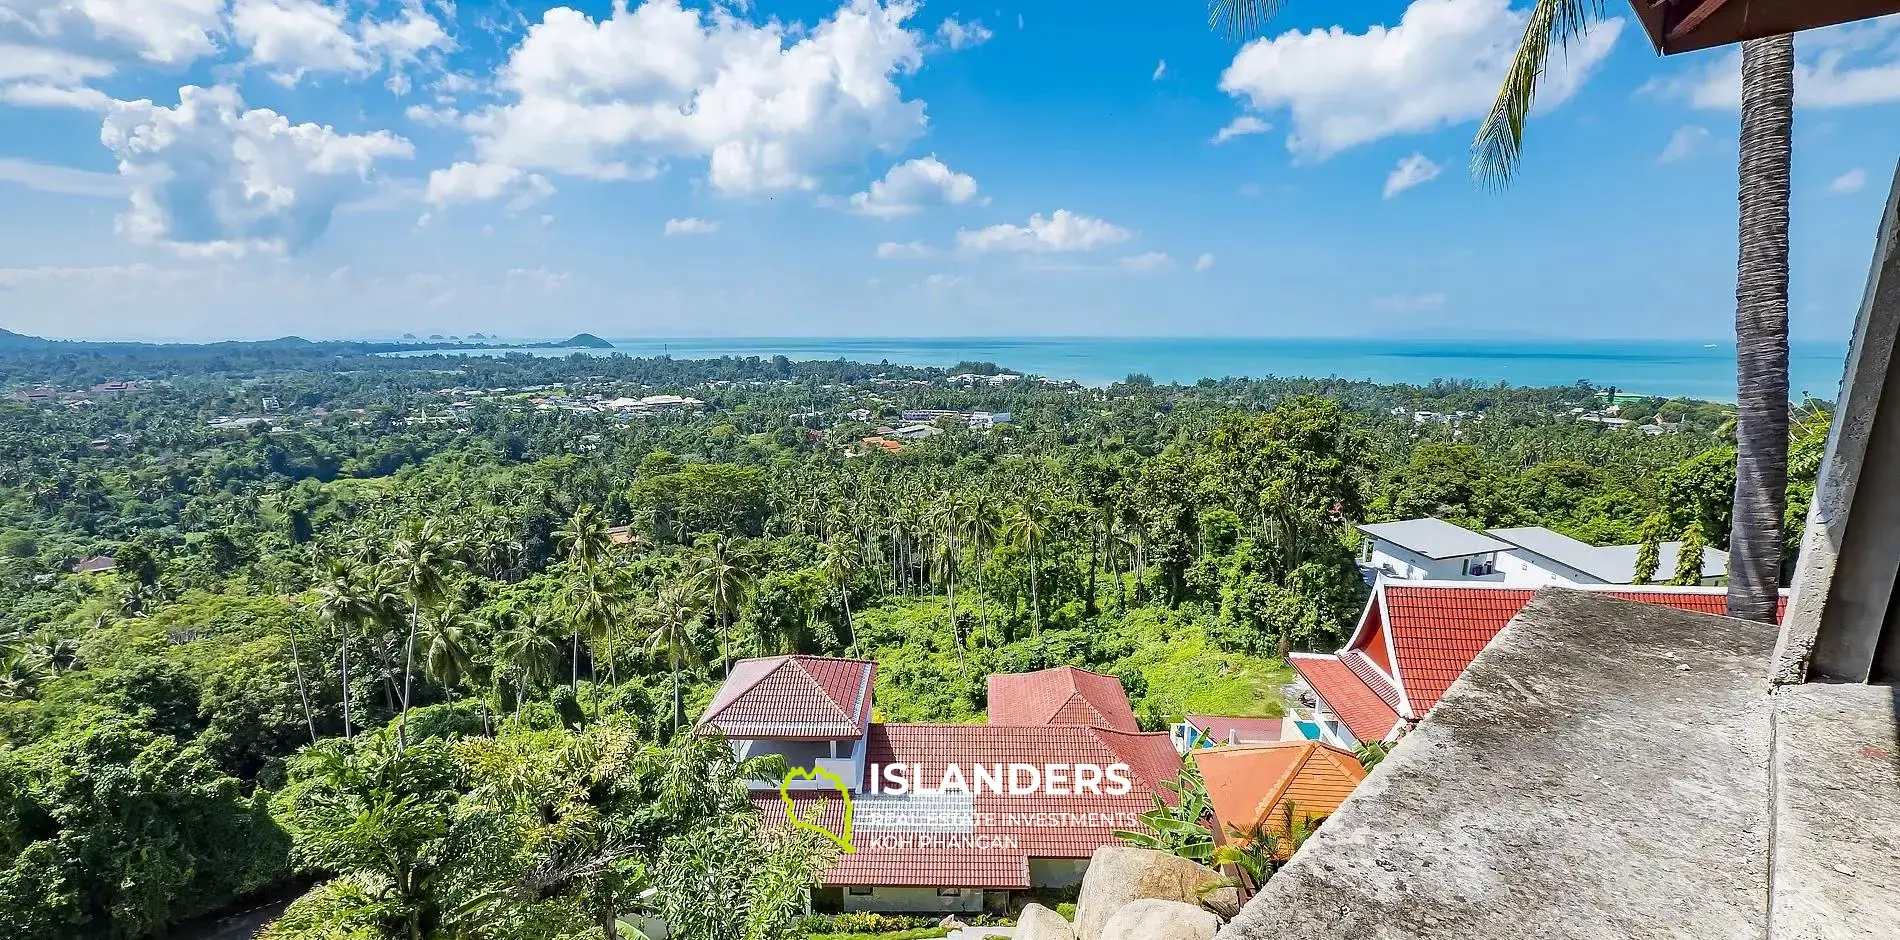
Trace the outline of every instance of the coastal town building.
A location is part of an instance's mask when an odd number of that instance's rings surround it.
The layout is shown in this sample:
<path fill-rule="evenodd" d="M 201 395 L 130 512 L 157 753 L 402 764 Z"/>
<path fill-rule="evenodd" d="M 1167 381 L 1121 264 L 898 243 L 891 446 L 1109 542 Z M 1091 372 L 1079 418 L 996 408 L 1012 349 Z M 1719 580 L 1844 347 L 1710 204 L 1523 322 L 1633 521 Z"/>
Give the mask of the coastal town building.
<path fill-rule="evenodd" d="M 1416 519 L 1356 526 L 1363 535 L 1359 563 L 1369 583 L 1376 580 L 1491 582 L 1526 587 L 1634 584 L 1639 545 L 1594 546 L 1541 526 L 1492 529 L 1481 533 L 1430 516 Z M 1727 554 L 1715 548 L 1703 548 L 1702 585 L 1718 585 L 1726 575 Z M 1657 571 L 1665 575 L 1675 572 L 1681 541 L 1659 542 Z"/>
<path fill-rule="evenodd" d="M 1374 588 L 1360 620 L 1345 646 L 1334 654 L 1290 653 L 1287 659 L 1297 674 L 1296 690 L 1310 703 L 1291 717 L 1314 724 L 1323 742 L 1351 749 L 1364 742 L 1392 742 L 1426 716 L 1465 669 L 1531 599 L 1536 589 L 1498 583 L 1381 581 Z M 1597 586 L 1578 588 L 1622 599 L 1711 614 L 1724 614 L 1727 596 L 1721 587 Z"/>
<path fill-rule="evenodd" d="M 991 678 L 988 725 L 892 724 L 873 720 L 874 662 L 804 656 L 782 656 L 736 663 L 699 725 L 724 732 L 739 757 L 780 754 L 793 770 L 782 793 L 776 782 L 756 785 L 751 799 L 769 825 L 789 825 L 787 810 L 850 838 L 853 847 L 823 874 L 817 905 L 855 911 L 978 912 L 1016 892 L 1077 885 L 1095 848 L 1116 843 L 1114 829 L 1139 827 L 1138 814 L 1175 797 L 1160 784 L 1177 779 L 1182 763 L 1167 733 L 1140 733 L 1119 679 L 1069 667 Z M 849 828 L 838 786 L 853 794 Z"/>

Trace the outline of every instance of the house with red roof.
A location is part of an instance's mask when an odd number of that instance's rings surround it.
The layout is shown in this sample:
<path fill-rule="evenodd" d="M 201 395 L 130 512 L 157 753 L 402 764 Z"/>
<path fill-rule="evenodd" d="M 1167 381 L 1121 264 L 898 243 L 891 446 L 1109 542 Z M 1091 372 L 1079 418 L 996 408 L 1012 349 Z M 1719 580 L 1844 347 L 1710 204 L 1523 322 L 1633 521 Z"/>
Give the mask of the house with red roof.
<path fill-rule="evenodd" d="M 1310 711 L 1295 720 L 1312 722 L 1324 742 L 1351 749 L 1364 742 L 1392 742 L 1425 716 L 1468 665 L 1531 599 L 1536 589 L 1488 582 L 1397 581 L 1379 578 L 1361 618 L 1345 647 L 1333 654 L 1292 653 L 1287 657 L 1298 676 L 1296 687 L 1310 702 Z M 1571 587 L 1630 600 L 1720 615 L 1726 608 L 1726 588 L 1595 585 Z M 1786 591 L 1781 602 L 1785 614 Z"/>
<path fill-rule="evenodd" d="M 1137 827 L 1156 796 L 1174 799 L 1160 784 L 1178 778 L 1182 762 L 1166 733 L 1140 733 L 1119 679 L 1069 667 L 991 678 L 988 725 L 887 724 L 870 720 L 875 663 L 784 655 L 736 663 L 699 725 L 723 732 L 741 757 L 781 753 L 792 767 L 832 771 L 851 794 L 850 847 L 822 877 L 818 905 L 841 910 L 974 913 L 1014 892 L 1078 884 L 1096 847 L 1118 843 L 1113 831 Z M 768 824 L 789 825 L 787 810 L 841 835 L 847 831 L 844 800 L 831 783 L 793 779 L 782 794 L 775 784 L 756 786 L 751 800 Z"/>
<path fill-rule="evenodd" d="M 1326 743 L 1306 741 L 1223 747 L 1197 752 L 1195 759 L 1214 810 L 1216 839 L 1222 843 L 1251 838 L 1255 831 L 1287 840 L 1289 807 L 1294 827 L 1315 825 L 1336 811 L 1367 774 L 1354 753 Z M 1293 846 L 1283 843 L 1279 857 L 1290 857 Z"/>

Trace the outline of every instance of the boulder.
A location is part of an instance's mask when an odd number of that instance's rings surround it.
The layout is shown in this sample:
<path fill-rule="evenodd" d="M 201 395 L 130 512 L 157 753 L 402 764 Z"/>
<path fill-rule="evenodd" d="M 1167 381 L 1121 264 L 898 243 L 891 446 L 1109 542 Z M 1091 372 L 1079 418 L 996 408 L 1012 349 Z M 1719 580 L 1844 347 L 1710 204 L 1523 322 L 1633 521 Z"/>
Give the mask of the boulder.
<path fill-rule="evenodd" d="M 1220 924 L 1219 918 L 1213 913 L 1197 905 L 1170 900 L 1142 899 L 1126 903 L 1108 919 L 1101 932 L 1101 940 L 1212 940 Z"/>
<path fill-rule="evenodd" d="M 1102 940 L 1103 927 L 1121 907 L 1133 901 L 1147 899 L 1172 901 L 1207 908 L 1232 916 L 1238 909 L 1238 894 L 1225 877 L 1213 869 L 1170 854 L 1128 846 L 1104 846 L 1094 851 L 1078 896 L 1074 929 L 1077 940 Z"/>
<path fill-rule="evenodd" d="M 1055 911 L 1036 903 L 1026 904 L 1018 917 L 1013 940 L 1075 940 L 1074 930 L 1070 923 Z"/>

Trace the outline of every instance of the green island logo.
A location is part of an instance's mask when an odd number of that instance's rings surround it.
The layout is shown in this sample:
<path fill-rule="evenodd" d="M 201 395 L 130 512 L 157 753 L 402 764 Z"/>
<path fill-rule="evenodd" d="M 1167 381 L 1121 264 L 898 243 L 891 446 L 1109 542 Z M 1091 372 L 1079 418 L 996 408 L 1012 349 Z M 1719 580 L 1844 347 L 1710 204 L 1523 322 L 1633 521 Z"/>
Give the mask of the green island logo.
<path fill-rule="evenodd" d="M 792 768 L 786 775 L 778 788 L 788 819 L 794 827 L 808 829 L 823 835 L 838 845 L 846 853 L 856 852 L 852 842 L 853 807 L 851 794 L 844 782 L 836 773 L 824 768 Z M 834 832 L 820 821 L 824 808 L 823 800 L 814 809 L 810 819 L 800 818 L 788 789 L 794 780 L 828 781 L 842 797 L 844 808 L 841 832 Z"/>

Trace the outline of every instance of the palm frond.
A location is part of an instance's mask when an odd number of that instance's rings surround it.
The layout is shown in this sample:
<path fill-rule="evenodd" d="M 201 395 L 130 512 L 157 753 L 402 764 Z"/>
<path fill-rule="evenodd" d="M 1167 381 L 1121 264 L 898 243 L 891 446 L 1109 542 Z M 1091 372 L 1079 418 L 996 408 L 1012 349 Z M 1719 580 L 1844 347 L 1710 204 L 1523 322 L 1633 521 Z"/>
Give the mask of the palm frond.
<path fill-rule="evenodd" d="M 1473 142 L 1472 173 L 1487 189 L 1507 186 L 1517 170 L 1522 151 L 1524 128 L 1553 50 L 1566 50 L 1589 30 L 1592 16 L 1603 14 L 1603 0 L 1538 0 L 1526 22 L 1524 34 L 1493 106 L 1480 128 Z"/>
<path fill-rule="evenodd" d="M 1212 29 L 1235 40 L 1242 41 L 1263 33 L 1268 23 L 1279 11 L 1285 0 L 1210 0 L 1209 11 L 1209 24 Z"/>

